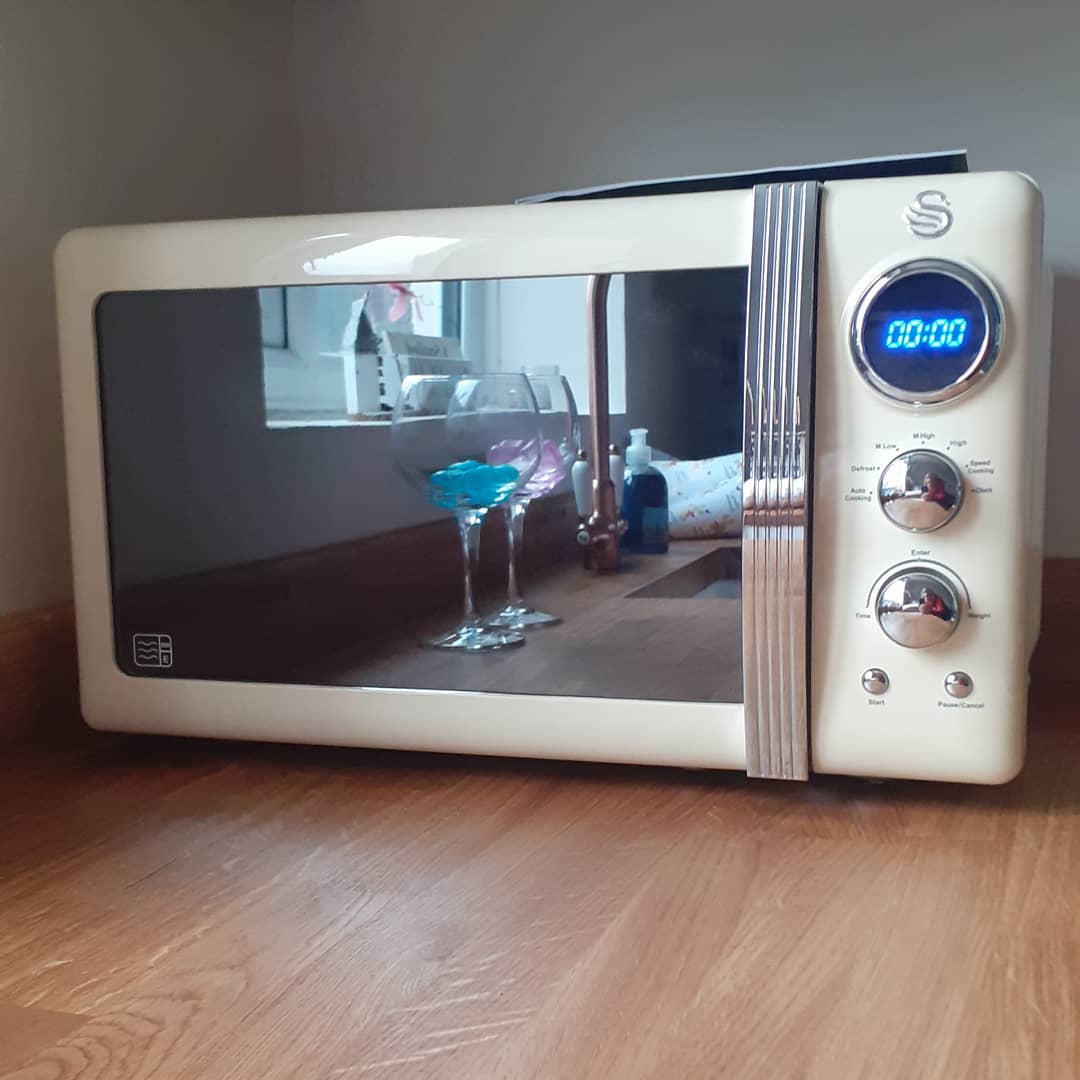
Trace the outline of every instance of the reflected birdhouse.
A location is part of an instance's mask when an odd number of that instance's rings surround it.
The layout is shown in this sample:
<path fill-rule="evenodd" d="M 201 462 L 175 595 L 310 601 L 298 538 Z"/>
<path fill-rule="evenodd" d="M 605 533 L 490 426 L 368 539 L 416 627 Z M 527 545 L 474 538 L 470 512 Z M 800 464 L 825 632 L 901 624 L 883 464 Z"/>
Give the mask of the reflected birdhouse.
<path fill-rule="evenodd" d="M 352 313 L 343 333 L 342 350 L 347 415 L 356 418 L 378 413 L 393 405 L 381 407 L 385 391 L 379 340 L 366 309 L 367 299 L 366 295 L 353 302 Z"/>

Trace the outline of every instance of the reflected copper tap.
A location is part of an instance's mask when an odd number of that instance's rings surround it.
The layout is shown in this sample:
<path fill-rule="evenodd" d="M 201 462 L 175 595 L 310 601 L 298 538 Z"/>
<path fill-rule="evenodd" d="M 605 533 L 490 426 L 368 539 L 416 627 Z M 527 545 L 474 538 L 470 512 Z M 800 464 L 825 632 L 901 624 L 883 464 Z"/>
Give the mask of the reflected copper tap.
<path fill-rule="evenodd" d="M 591 275 L 587 285 L 588 330 L 587 349 L 589 365 L 589 409 L 591 421 L 591 458 L 593 470 L 592 497 L 592 512 L 579 529 L 578 540 L 585 547 L 584 562 L 585 568 L 600 572 L 616 572 L 619 566 L 619 540 L 626 526 L 617 513 L 615 491 L 611 477 L 608 451 L 610 429 L 607 324 L 607 300 L 611 277 L 607 274 Z"/>

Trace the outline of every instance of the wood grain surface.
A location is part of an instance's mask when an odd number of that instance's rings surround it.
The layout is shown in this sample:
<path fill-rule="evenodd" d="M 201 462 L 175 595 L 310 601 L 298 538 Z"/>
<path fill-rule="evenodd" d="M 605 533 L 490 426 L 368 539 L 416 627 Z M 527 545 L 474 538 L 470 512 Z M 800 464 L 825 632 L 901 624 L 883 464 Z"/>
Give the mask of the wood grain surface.
<path fill-rule="evenodd" d="M 48 738 L 58 725 L 68 730 L 78 728 L 78 695 L 74 616 L 71 605 L 0 616 L 0 748 L 11 742 Z"/>
<path fill-rule="evenodd" d="M 1072 638 L 1044 642 L 1033 689 L 1029 762 L 1017 782 L 998 789 L 821 778 L 800 786 L 748 780 L 737 775 L 92 735 L 75 740 L 74 716 L 52 718 L 53 745 L 25 740 L 6 746 L 0 765 L 0 1076 L 9 1080 L 452 1078 L 940 1078 L 1068 1080 L 1080 1076 L 1080 737 L 1077 717 Z M 1075 628 L 1080 597 L 1058 593 L 1049 604 L 1047 627 Z"/>
<path fill-rule="evenodd" d="M 449 630 L 461 620 L 460 603 L 374 639 L 343 635 L 336 649 L 328 649 L 317 660 L 289 671 L 289 681 L 381 687 L 630 698 L 684 701 L 742 701 L 742 611 L 738 585 L 741 573 L 741 540 L 698 540 L 674 542 L 666 554 L 624 555 L 619 574 L 598 574 L 583 570 L 579 554 L 526 580 L 524 596 L 535 608 L 562 616 L 563 623 L 530 633 L 524 646 L 479 656 L 423 647 L 423 639 Z M 482 598 L 481 611 L 496 611 L 505 601 L 505 584 L 501 589 Z M 730 585 L 727 596 L 698 596 L 707 586 Z"/>
<path fill-rule="evenodd" d="M 1073 705 L 1037 694 L 1028 766 L 1018 781 L 1001 789 L 817 779 L 807 786 L 754 782 L 729 774 L 515 762 L 99 736 L 77 752 L 13 749 L 0 768 L 0 1076 L 25 1080 L 152 1078 L 555 1077 L 1069 1078 L 1080 1075 L 1080 742 Z"/>

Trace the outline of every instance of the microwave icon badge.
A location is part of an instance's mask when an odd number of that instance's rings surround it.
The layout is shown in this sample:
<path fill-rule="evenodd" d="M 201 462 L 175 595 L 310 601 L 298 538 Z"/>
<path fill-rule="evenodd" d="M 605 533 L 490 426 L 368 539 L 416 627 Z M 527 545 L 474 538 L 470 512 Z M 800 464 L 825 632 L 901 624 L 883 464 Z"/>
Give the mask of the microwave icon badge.
<path fill-rule="evenodd" d="M 944 235 L 953 225 L 953 216 L 946 194 L 939 190 L 926 190 L 919 193 L 904 209 L 901 216 L 904 223 L 912 234 L 925 238 L 934 238 Z"/>
<path fill-rule="evenodd" d="M 173 663 L 173 646 L 171 636 L 164 634 L 150 634 L 142 633 L 133 635 L 133 644 L 134 662 L 136 667 L 162 669 L 171 667 Z"/>

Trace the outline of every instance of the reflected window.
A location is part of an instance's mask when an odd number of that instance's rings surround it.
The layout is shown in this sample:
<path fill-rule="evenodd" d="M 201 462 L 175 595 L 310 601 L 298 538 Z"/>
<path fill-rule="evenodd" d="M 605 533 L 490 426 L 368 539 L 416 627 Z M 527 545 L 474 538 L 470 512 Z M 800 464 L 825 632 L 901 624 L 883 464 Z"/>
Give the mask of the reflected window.
<path fill-rule="evenodd" d="M 451 375 L 505 371 L 558 373 L 567 377 L 579 402 L 587 401 L 586 278 L 569 277 L 293 286 L 258 289 L 262 329 L 263 379 L 267 426 L 275 428 L 389 422 L 404 377 L 413 374 Z M 622 274 L 614 277 L 608 301 L 610 404 L 612 413 L 621 414 L 627 410 L 626 285 Z"/>
<path fill-rule="evenodd" d="M 267 425 L 281 427 L 358 422 L 388 422 L 398 391 L 397 356 L 404 354 L 439 355 L 461 359 L 461 281 L 265 287 L 258 290 L 262 329 L 263 377 Z"/>

